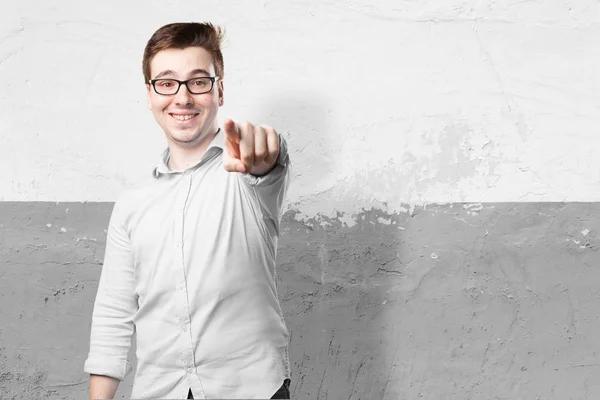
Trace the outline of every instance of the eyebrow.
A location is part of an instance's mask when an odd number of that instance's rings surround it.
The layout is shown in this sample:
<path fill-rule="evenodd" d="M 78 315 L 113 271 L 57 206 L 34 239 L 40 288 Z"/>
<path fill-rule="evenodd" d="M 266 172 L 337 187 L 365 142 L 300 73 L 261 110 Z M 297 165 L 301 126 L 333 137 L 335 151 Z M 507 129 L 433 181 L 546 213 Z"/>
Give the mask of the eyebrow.
<path fill-rule="evenodd" d="M 188 73 L 189 77 L 196 75 L 203 75 L 210 76 L 210 74 L 207 70 L 200 68 L 192 70 Z M 161 72 L 153 79 L 159 79 L 166 76 L 171 75 L 176 75 L 175 71 L 171 70 L 166 70 Z"/>

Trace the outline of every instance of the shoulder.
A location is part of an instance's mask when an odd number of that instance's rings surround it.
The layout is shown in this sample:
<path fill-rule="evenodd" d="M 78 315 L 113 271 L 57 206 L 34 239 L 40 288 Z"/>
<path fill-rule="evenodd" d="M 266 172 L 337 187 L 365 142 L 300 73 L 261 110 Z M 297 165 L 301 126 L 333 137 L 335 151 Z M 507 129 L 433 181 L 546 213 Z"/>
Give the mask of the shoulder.
<path fill-rule="evenodd" d="M 118 218 L 122 222 L 128 219 L 128 216 L 132 215 L 135 211 L 139 209 L 141 203 L 142 203 L 151 196 L 151 194 L 156 191 L 157 179 L 150 177 L 142 181 L 138 181 L 135 185 L 127 187 L 118 195 L 114 204 L 113 213 L 114 218 Z"/>

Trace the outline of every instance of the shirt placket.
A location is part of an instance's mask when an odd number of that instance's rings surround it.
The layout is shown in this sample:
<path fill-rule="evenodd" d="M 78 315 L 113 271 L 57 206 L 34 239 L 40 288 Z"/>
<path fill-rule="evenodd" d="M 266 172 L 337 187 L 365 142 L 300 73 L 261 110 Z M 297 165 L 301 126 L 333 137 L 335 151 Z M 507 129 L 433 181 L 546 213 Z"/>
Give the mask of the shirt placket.
<path fill-rule="evenodd" d="M 177 206 L 176 211 L 174 232 L 175 236 L 174 241 L 174 248 L 177 276 L 177 293 L 179 309 L 179 318 L 181 349 L 181 363 L 186 375 L 188 384 L 192 388 L 195 398 L 206 398 L 202 385 L 196 373 L 193 341 L 192 334 L 190 330 L 190 315 L 186 278 L 184 252 L 185 215 L 187 200 L 191 191 L 193 170 L 186 170 L 182 175 L 178 187 Z"/>

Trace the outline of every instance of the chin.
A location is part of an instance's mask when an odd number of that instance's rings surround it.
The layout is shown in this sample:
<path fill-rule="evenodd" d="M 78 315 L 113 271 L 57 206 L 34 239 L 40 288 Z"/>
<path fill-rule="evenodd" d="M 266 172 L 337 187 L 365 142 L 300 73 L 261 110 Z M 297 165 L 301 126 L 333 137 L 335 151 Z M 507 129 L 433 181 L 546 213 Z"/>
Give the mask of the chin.
<path fill-rule="evenodd" d="M 199 132 L 193 132 L 195 133 L 187 132 L 174 132 L 170 134 L 169 135 L 171 139 L 171 140 L 177 143 L 182 144 L 192 144 L 196 142 L 201 137 L 201 133 Z"/>

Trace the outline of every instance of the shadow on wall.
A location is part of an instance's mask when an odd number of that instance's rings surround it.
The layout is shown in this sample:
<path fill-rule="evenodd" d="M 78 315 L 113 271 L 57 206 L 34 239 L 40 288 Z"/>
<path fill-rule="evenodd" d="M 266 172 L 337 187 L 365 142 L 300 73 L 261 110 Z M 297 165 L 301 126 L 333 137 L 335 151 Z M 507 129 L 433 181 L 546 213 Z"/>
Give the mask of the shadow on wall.
<path fill-rule="evenodd" d="M 385 347 L 399 327 L 384 318 L 390 291 L 402 278 L 398 253 L 401 241 L 396 222 L 382 227 L 378 220 L 382 215 L 376 211 L 360 213 L 358 225 L 349 227 L 336 218 L 323 217 L 302 221 L 296 220 L 294 211 L 288 211 L 284 218 L 278 257 L 278 289 L 287 324 L 291 334 L 290 353 L 292 369 L 292 398 L 331 399 L 371 399 L 394 398 L 385 395 L 386 383 L 390 378 L 389 359 L 395 357 L 396 348 Z"/>
<path fill-rule="evenodd" d="M 292 368 L 292 398 L 331 399 L 381 399 L 385 394 L 390 372 L 388 359 L 395 354 L 383 346 L 397 327 L 384 320 L 384 309 L 390 288 L 401 276 L 399 258 L 401 232 L 394 221 L 389 220 L 389 226 L 382 225 L 379 220 L 387 216 L 376 211 L 360 213 L 356 226 L 349 227 L 338 218 L 315 216 L 308 220 L 296 219 L 298 211 L 293 208 L 283 217 L 278 259 L 278 291 L 290 333 L 290 360 Z M 342 124 L 337 124 L 331 107 L 323 95 L 307 92 L 275 96 L 261 104 L 257 120 L 267 121 L 286 137 L 293 155 L 293 191 L 297 193 L 319 193 L 334 186 L 340 162 L 337 144 L 343 139 Z"/>
<path fill-rule="evenodd" d="M 292 193 L 304 193 L 307 189 L 311 192 L 318 192 L 320 188 L 326 189 L 334 185 L 336 168 L 339 164 L 337 151 L 333 134 L 335 130 L 335 122 L 332 108 L 325 95 L 314 92 L 288 92 L 274 95 L 264 99 L 256 105 L 256 109 L 251 111 L 254 119 L 260 123 L 265 123 L 273 127 L 286 138 L 289 147 L 293 153 L 292 162 Z"/>

